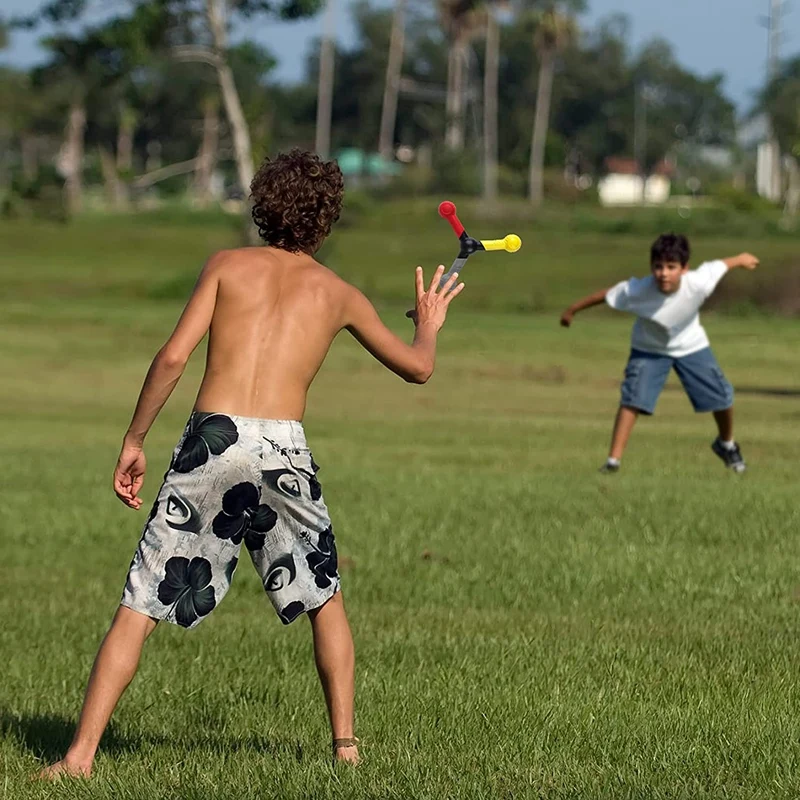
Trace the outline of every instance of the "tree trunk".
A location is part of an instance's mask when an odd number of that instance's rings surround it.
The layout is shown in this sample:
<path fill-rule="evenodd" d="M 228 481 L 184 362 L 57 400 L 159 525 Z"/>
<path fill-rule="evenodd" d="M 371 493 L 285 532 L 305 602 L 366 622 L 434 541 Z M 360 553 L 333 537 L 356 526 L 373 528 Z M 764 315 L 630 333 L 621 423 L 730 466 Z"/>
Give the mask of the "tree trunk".
<path fill-rule="evenodd" d="M 493 204 L 498 198 L 498 96 L 500 41 L 500 30 L 493 9 L 489 8 L 487 19 L 485 64 L 484 77 L 484 199 Z"/>
<path fill-rule="evenodd" d="M 36 137 L 30 133 L 24 132 L 20 135 L 20 143 L 22 167 L 23 176 L 26 182 L 30 184 L 35 182 L 38 176 L 39 168 L 39 157 Z"/>
<path fill-rule="evenodd" d="M 204 104 L 203 136 L 200 149 L 198 154 L 194 185 L 196 201 L 199 207 L 207 208 L 212 200 L 212 181 L 218 158 L 219 144 L 219 124 L 218 105 L 215 98 L 207 98 Z"/>
<path fill-rule="evenodd" d="M 247 122 L 244 114 L 232 71 L 227 60 L 226 0 L 206 0 L 207 17 L 212 34 L 217 61 L 217 73 L 227 117 L 231 128 L 240 190 L 246 200 L 250 194 L 250 188 L 254 174 L 254 167 L 250 134 Z"/>
<path fill-rule="evenodd" d="M 116 210 L 122 210 L 126 205 L 127 194 L 122 186 L 114 157 L 108 149 L 101 145 L 98 148 L 100 158 L 101 170 L 104 182 L 108 204 Z"/>
<path fill-rule="evenodd" d="M 118 172 L 125 173 L 130 176 L 133 168 L 133 141 L 136 124 L 136 118 L 135 111 L 129 107 L 123 105 L 120 111 L 117 141 L 117 156 L 116 165 Z"/>
<path fill-rule="evenodd" d="M 137 189 L 144 189 L 154 185 L 159 182 L 181 175 L 187 174 L 196 171 L 198 164 L 198 159 L 194 158 L 183 162 L 179 162 L 158 168 L 134 179 L 133 184 Z"/>
<path fill-rule="evenodd" d="M 65 139 L 59 157 L 59 168 L 65 179 L 65 191 L 67 211 L 70 215 L 78 213 L 82 210 L 83 202 L 83 187 L 82 176 L 84 156 L 84 144 L 86 121 L 86 109 L 82 100 L 71 104 L 65 134 Z"/>
<path fill-rule="evenodd" d="M 647 184 L 650 170 L 648 160 L 648 132 L 647 109 L 648 96 L 646 85 L 637 85 L 635 89 L 634 128 L 634 154 L 638 167 L 641 184 L 640 189 L 640 205 L 645 206 L 647 202 Z"/>
<path fill-rule="evenodd" d="M 540 67 L 537 96 L 535 118 L 532 137 L 529 179 L 529 198 L 531 205 L 535 208 L 539 208 L 543 200 L 544 167 L 545 147 L 548 132 L 556 56 L 556 48 L 546 47 L 541 49 Z"/>
<path fill-rule="evenodd" d="M 792 218 L 796 216 L 800 207 L 800 166 L 794 156 L 787 159 L 787 170 L 788 184 L 785 201 L 784 214 Z"/>
<path fill-rule="evenodd" d="M 447 149 L 454 152 L 460 152 L 464 146 L 464 124 L 465 110 L 464 95 L 466 56 L 466 44 L 458 35 L 453 41 L 449 49 L 448 68 L 448 86 L 446 106 L 447 120 L 445 143 Z"/>
<path fill-rule="evenodd" d="M 380 132 L 379 139 L 379 152 L 384 160 L 391 160 L 394 147 L 400 80 L 402 73 L 405 39 L 405 13 L 407 0 L 395 0 L 395 5 L 384 91 Z"/>
<path fill-rule="evenodd" d="M 145 171 L 150 172 L 160 168 L 162 163 L 161 153 L 163 149 L 159 140 L 150 140 L 146 146 L 146 152 Z"/>
<path fill-rule="evenodd" d="M 335 0 L 327 0 L 323 37 L 321 43 L 319 68 L 315 150 L 321 158 L 326 159 L 330 158 L 331 138 L 332 110 L 335 64 Z"/>
<path fill-rule="evenodd" d="M 128 182 L 132 176 L 133 168 L 133 143 L 136 124 L 136 115 L 134 110 L 124 104 L 120 109 L 117 139 L 117 147 L 116 162 L 114 166 L 115 182 L 115 193 L 114 204 L 119 210 L 127 207 L 129 199 Z"/>

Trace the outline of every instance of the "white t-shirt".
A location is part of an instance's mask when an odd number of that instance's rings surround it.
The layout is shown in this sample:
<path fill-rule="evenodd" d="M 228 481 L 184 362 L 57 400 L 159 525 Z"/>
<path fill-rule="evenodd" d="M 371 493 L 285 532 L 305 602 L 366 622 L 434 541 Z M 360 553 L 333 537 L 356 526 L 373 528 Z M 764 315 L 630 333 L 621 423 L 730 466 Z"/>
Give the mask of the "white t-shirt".
<path fill-rule="evenodd" d="M 631 312 L 638 317 L 632 331 L 632 345 L 634 349 L 676 357 L 686 356 L 710 346 L 709 339 L 699 319 L 699 310 L 729 269 L 723 260 L 703 263 L 698 269 L 683 274 L 678 292 L 667 294 L 660 291 L 654 277 L 636 278 L 621 282 L 608 291 L 605 298 L 608 305 L 617 310 Z"/>

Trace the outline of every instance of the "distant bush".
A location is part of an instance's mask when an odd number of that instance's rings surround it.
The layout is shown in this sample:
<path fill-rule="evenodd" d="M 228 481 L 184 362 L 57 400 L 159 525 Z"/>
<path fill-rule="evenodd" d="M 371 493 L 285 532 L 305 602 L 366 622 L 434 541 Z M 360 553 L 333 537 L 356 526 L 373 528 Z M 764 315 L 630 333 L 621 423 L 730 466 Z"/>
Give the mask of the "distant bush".
<path fill-rule="evenodd" d="M 348 188 L 345 193 L 344 202 L 341 218 L 334 229 L 345 227 L 352 227 L 356 225 L 371 213 L 378 199 L 372 192 L 359 188 Z"/>
<path fill-rule="evenodd" d="M 768 214 L 774 213 L 775 205 L 769 201 L 756 195 L 755 193 L 738 188 L 729 183 L 713 186 L 708 195 L 721 205 L 739 212 L 753 213 L 762 212 Z"/>
<path fill-rule="evenodd" d="M 63 188 L 64 182 L 54 168 L 43 168 L 34 181 L 25 180 L 20 174 L 14 177 L 9 190 L 0 207 L 0 214 L 9 219 L 31 217 L 62 223 L 68 221 L 69 215 L 66 207 Z"/>
<path fill-rule="evenodd" d="M 692 206 L 647 208 L 611 209 L 594 208 L 587 204 L 575 210 L 567 217 L 554 215 L 545 210 L 540 222 L 551 228 L 560 224 L 575 231 L 617 235 L 655 235 L 664 231 L 672 231 L 690 236 L 723 236 L 737 238 L 754 238 L 768 236 L 792 237 L 798 235 L 798 230 L 782 221 L 780 213 L 773 209 L 766 213 L 762 210 L 754 213 L 747 213 L 725 206 Z"/>
<path fill-rule="evenodd" d="M 731 276 L 720 284 L 708 302 L 708 306 L 731 314 L 746 315 L 756 313 L 770 313 L 793 317 L 800 316 L 800 259 L 787 263 L 775 265 L 768 271 L 757 271 L 751 274 Z"/>
<path fill-rule="evenodd" d="M 480 195 L 482 190 L 481 161 L 479 154 L 465 151 L 458 153 L 446 151 L 440 151 L 434 156 L 432 182 L 431 189 L 435 192 L 450 194 L 475 195 Z"/>

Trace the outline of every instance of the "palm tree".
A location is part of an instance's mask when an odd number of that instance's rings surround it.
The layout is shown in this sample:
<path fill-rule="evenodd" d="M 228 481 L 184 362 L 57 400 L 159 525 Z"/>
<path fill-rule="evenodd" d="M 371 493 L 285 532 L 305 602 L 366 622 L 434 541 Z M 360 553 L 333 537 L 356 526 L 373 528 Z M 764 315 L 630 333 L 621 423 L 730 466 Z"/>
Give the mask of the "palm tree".
<path fill-rule="evenodd" d="M 94 86 L 97 76 L 92 67 L 93 44 L 87 40 L 64 35 L 51 37 L 43 42 L 52 55 L 50 62 L 37 70 L 37 81 L 60 95 L 66 106 L 66 121 L 62 143 L 57 160 L 57 166 L 64 179 L 64 188 L 66 207 L 70 215 L 81 211 L 83 204 L 83 180 L 85 137 L 87 122 L 87 98 Z"/>
<path fill-rule="evenodd" d="M 218 98 L 215 93 L 208 93 L 203 100 L 203 130 L 201 144 L 194 168 L 194 189 L 196 201 L 201 208 L 206 208 L 210 205 L 212 197 L 212 180 L 219 155 L 219 137 L 220 127 Z"/>
<path fill-rule="evenodd" d="M 250 187 L 254 174 L 254 165 L 250 132 L 235 82 L 232 70 L 227 58 L 228 40 L 228 9 L 227 0 L 206 0 L 206 14 L 213 41 L 215 59 L 213 63 L 216 68 L 226 114 L 231 128 L 240 189 L 246 199 L 249 195 Z"/>
<path fill-rule="evenodd" d="M 397 114 L 400 81 L 401 77 L 405 43 L 405 14 L 408 0 L 395 0 L 389 55 L 386 74 L 379 139 L 379 152 L 383 159 L 387 160 L 391 159 L 394 142 Z"/>
<path fill-rule="evenodd" d="M 489 0 L 486 10 L 486 42 L 484 80 L 484 198 L 490 202 L 494 202 L 498 195 L 498 96 L 500 45 L 500 31 L 494 7 L 507 5 L 505 0 Z"/>
<path fill-rule="evenodd" d="M 800 206 L 800 168 L 797 163 L 800 156 L 800 56 L 784 64 L 779 73 L 772 78 L 759 99 L 759 106 L 768 116 L 775 150 L 785 153 L 786 175 L 788 186 L 785 201 L 785 210 L 787 214 L 794 216 Z M 779 163 L 777 168 L 778 176 L 773 182 L 778 188 L 784 182 Z"/>
<path fill-rule="evenodd" d="M 465 125 L 467 73 L 468 69 L 468 49 L 470 41 L 482 24 L 480 9 L 484 0 L 439 0 L 440 17 L 449 42 L 448 63 L 448 80 L 446 106 L 447 121 L 446 125 L 445 144 L 448 150 L 459 151 L 463 149 L 465 140 L 464 130 Z"/>
<path fill-rule="evenodd" d="M 330 154 L 333 94 L 335 62 L 335 28 L 336 0 L 327 0 L 323 37 L 320 46 L 316 132 L 316 151 L 322 158 L 327 159 Z"/>
<path fill-rule="evenodd" d="M 572 0 L 566 3 L 555 0 L 548 0 L 543 10 L 539 11 L 535 35 L 534 44 L 539 56 L 539 73 L 535 117 L 532 135 L 529 180 L 529 201 L 534 208 L 540 207 L 543 199 L 543 181 L 545 146 L 549 127 L 552 93 L 557 55 L 577 36 L 577 26 L 571 12 L 579 10 L 584 6 L 582 0 Z"/>

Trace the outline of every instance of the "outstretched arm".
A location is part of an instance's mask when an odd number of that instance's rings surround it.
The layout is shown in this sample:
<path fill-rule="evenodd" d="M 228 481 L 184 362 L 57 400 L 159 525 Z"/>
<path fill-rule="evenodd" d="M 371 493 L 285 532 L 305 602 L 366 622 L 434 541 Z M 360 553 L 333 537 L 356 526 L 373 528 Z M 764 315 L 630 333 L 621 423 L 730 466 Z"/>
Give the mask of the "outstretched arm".
<path fill-rule="evenodd" d="M 454 274 L 440 291 L 438 287 L 445 267 L 439 266 L 427 291 L 424 286 L 422 267 L 416 267 L 416 309 L 410 314 L 417 328 L 412 345 L 407 344 L 384 325 L 370 301 L 357 289 L 352 288 L 346 303 L 344 325 L 368 352 L 388 368 L 408 382 L 422 384 L 426 382 L 434 371 L 437 336 L 445 321 L 449 303 L 464 289 L 464 283 L 455 285 L 458 275 Z"/>
<path fill-rule="evenodd" d="M 749 253 L 743 253 L 736 256 L 724 259 L 723 260 L 729 271 L 738 268 L 743 268 L 749 270 L 754 270 L 760 263 L 759 258 Z"/>
<path fill-rule="evenodd" d="M 570 327 L 573 321 L 575 314 L 588 308 L 604 303 L 608 289 L 604 289 L 585 297 L 575 303 L 563 312 L 560 321 L 562 326 L 566 327 Z"/>
<path fill-rule="evenodd" d="M 144 440 L 158 414 L 177 384 L 184 371 L 190 355 L 207 333 L 214 311 L 219 280 L 219 267 L 224 258 L 224 254 L 217 254 L 209 260 L 201 273 L 194 290 L 174 331 L 152 361 L 139 396 L 132 420 L 123 440 L 123 445 L 114 474 L 114 488 L 119 499 L 131 508 L 139 510 L 143 501 L 137 496 L 143 484 L 146 465 L 143 449 Z"/>

